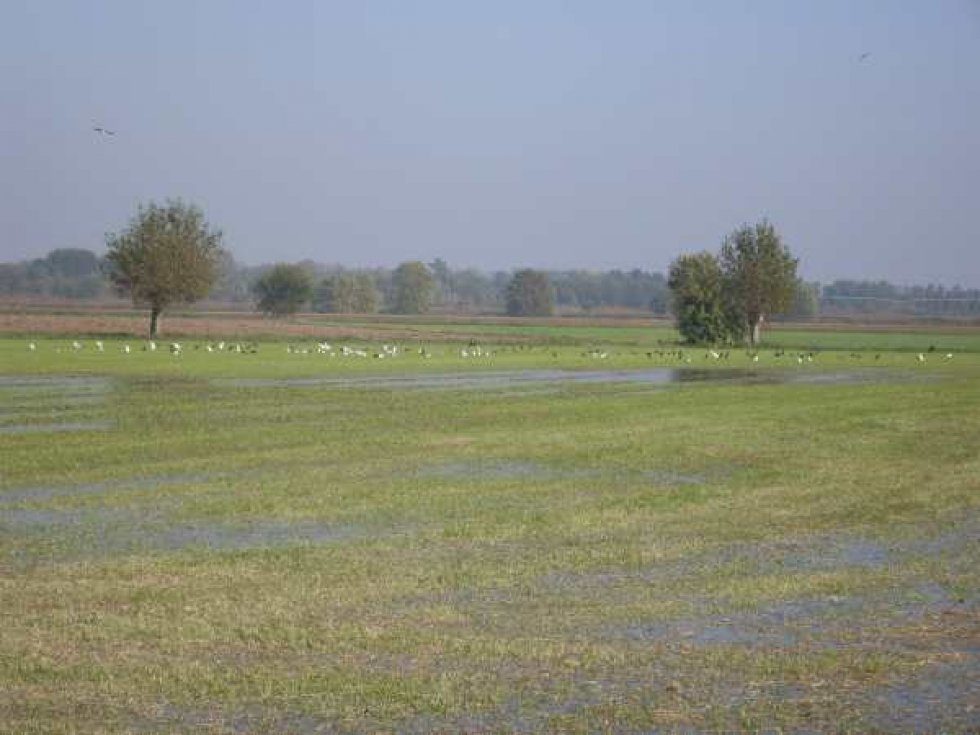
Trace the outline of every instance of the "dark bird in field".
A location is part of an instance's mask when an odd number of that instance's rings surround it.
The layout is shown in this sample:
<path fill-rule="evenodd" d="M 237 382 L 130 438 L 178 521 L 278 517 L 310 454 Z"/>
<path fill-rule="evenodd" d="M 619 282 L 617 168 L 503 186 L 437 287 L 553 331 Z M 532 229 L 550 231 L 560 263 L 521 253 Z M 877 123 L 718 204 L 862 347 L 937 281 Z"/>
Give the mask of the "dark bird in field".
<path fill-rule="evenodd" d="M 100 135 L 105 136 L 115 136 L 115 131 L 110 130 L 100 126 L 93 126 L 93 130 Z"/>
<path fill-rule="evenodd" d="M 865 52 L 859 55 L 858 61 L 861 62 L 865 61 L 870 58 L 871 54 L 871 52 Z"/>

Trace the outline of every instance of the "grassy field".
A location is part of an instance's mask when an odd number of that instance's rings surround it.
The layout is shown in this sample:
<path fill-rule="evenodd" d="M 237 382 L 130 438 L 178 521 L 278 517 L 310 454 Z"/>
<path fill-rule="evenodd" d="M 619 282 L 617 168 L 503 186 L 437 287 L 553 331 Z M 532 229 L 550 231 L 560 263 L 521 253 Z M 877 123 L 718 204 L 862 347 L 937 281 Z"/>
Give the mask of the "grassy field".
<path fill-rule="evenodd" d="M 180 354 L 128 337 L 92 338 L 17 336 L 0 341 L 0 732 L 688 732 L 692 731 L 977 732 L 980 720 L 980 333 L 774 331 L 757 360 L 742 350 L 720 355 L 674 347 L 672 333 L 630 327 L 400 324 L 397 355 L 377 341 L 344 343 L 367 357 L 320 354 L 312 336 L 254 343 L 181 338 Z"/>

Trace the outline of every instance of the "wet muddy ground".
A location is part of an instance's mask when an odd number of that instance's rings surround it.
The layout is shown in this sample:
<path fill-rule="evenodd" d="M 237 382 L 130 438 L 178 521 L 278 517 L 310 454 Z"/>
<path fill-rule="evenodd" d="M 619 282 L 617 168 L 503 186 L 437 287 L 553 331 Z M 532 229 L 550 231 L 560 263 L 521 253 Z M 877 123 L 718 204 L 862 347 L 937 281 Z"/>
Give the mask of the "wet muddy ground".
<path fill-rule="evenodd" d="M 980 541 L 980 518 L 969 517 L 939 532 L 910 533 L 891 539 L 830 535 L 791 542 L 729 545 L 631 571 L 550 572 L 530 588 L 463 589 L 434 598 L 392 601 L 397 608 L 410 611 L 450 607 L 477 629 L 504 639 L 527 635 L 586 641 L 654 657 L 649 663 L 620 672 L 614 664 L 574 665 L 558 673 L 515 662 L 514 670 L 467 672 L 466 661 L 447 660 L 426 674 L 483 677 L 498 681 L 527 679 L 526 696 L 449 716 L 410 717 L 397 722 L 398 732 L 536 732 L 559 729 L 562 719 L 602 710 L 608 703 L 645 697 L 663 707 L 691 693 L 727 709 L 750 708 L 758 701 L 782 701 L 789 707 L 820 706 L 820 692 L 860 713 L 845 730 L 970 732 L 980 727 L 980 592 L 965 594 L 910 572 L 907 585 L 874 590 L 857 596 L 828 594 L 751 606 L 730 605 L 715 597 L 685 599 L 690 614 L 593 629 L 569 630 L 561 620 L 544 616 L 523 631 L 511 629 L 511 619 L 527 627 L 528 609 L 561 610 L 563 599 L 627 602 L 638 590 L 734 572 L 748 579 L 777 573 L 813 575 L 844 570 L 895 570 L 930 559 L 955 563 L 972 555 Z M 361 529 L 317 523 L 261 520 L 239 523 L 168 519 L 166 503 L 125 508 L 89 507 L 68 510 L 19 507 L 20 503 L 127 490 L 143 495 L 205 478 L 162 476 L 110 483 L 7 491 L 1 499 L 0 533 L 49 540 L 69 558 L 189 550 L 233 551 L 291 544 L 342 543 L 364 537 Z M 856 688 L 829 681 L 806 687 L 777 681 L 745 682 L 718 677 L 690 685 L 685 677 L 685 661 L 697 652 L 772 651 L 784 657 L 830 650 L 846 656 L 910 656 L 929 663 L 899 672 L 874 687 Z M 201 710 L 163 703 L 152 715 L 134 715 L 126 721 L 130 731 L 149 733 L 181 731 L 251 732 L 260 729 L 300 733 L 346 731 L 342 719 L 308 713 L 250 708 Z M 474 466 L 463 463 L 435 467 L 440 476 L 471 478 L 477 469 L 509 480 L 566 476 L 536 463 L 505 462 Z M 376 657 L 358 664 L 381 675 L 419 674 L 413 659 Z M 316 666 L 343 667 L 351 662 L 326 658 Z M 377 720 L 378 728 L 391 727 L 391 721 Z"/>
<path fill-rule="evenodd" d="M 53 376 L 45 377 L 0 375 L 0 435 L 15 435 L 49 433 L 99 432 L 111 430 L 115 425 L 114 420 L 97 416 L 106 405 L 113 389 L 113 383 L 109 378 L 76 376 Z"/>
<path fill-rule="evenodd" d="M 356 537 L 362 533 L 352 527 L 304 520 L 263 519 L 221 521 L 172 517 L 176 507 L 162 504 L 152 507 L 102 507 L 79 509 L 36 509 L 0 508 L 0 534 L 21 541 L 12 551 L 8 561 L 17 566 L 32 565 L 46 561 L 60 561 L 146 553 L 158 553 L 196 549 L 216 551 L 237 551 L 289 545 L 334 542 Z"/>
<path fill-rule="evenodd" d="M 566 731 L 565 720 L 591 731 L 644 731 L 615 719 L 618 705 L 655 710 L 661 718 L 684 707 L 709 721 L 706 703 L 726 713 L 777 703 L 795 712 L 816 731 L 980 732 L 980 593 L 955 581 L 976 578 L 968 566 L 979 557 L 980 518 L 964 512 L 946 525 L 893 526 L 884 534 L 823 534 L 787 541 L 697 545 L 690 554 L 643 564 L 554 568 L 515 584 L 460 581 L 439 592 L 379 599 L 377 615 L 394 629 L 408 621 L 464 642 L 493 641 L 502 648 L 546 640 L 569 649 L 568 664 L 516 655 L 492 671 L 458 653 L 427 660 L 413 652 L 335 656 L 322 652 L 253 662 L 275 668 L 286 682 L 322 670 L 383 678 L 420 677 L 437 693 L 443 681 L 465 689 L 472 704 L 440 715 L 438 700 L 422 702 L 425 715 L 372 712 L 373 700 L 349 717 L 249 704 L 206 707 L 162 701 L 151 711 L 121 712 L 122 730 L 138 732 L 515 732 Z M 182 497 L 234 486 L 234 474 L 190 472 L 0 488 L 0 538 L 7 552 L 0 571 L 31 572 L 51 562 L 148 560 L 176 554 L 222 553 L 225 561 L 237 552 L 298 546 L 337 549 L 382 538 L 418 555 L 452 537 L 438 523 L 393 529 L 288 517 L 292 502 L 284 500 L 279 513 L 236 518 L 192 513 Z M 384 377 L 214 381 L 218 386 L 479 390 L 528 395 L 556 385 L 620 384 L 628 391 L 632 386 L 797 384 L 846 385 L 908 379 L 905 375 L 875 371 L 757 373 L 749 370 L 661 370 L 635 371 L 525 371 Z M 650 485 L 654 494 L 695 494 L 725 481 L 739 468 L 732 462 L 685 471 L 669 461 L 621 469 L 519 458 L 520 448 L 509 458 L 418 458 L 402 476 L 406 484 L 451 486 L 464 493 L 495 492 L 499 486 Z M 116 430 L 116 424 L 99 413 L 113 394 L 113 381 L 84 378 L 0 378 L 0 435 Z M 770 656 L 791 671 L 795 661 L 845 660 L 853 668 L 866 658 L 879 668 L 873 683 L 759 675 L 751 680 L 725 661 Z M 806 593 L 774 593 L 759 600 L 733 599 L 720 592 L 731 579 L 753 584 L 770 579 L 831 581 Z M 515 563 L 522 554 L 560 560 L 557 548 L 539 548 L 531 541 L 506 541 L 481 547 L 479 536 L 470 550 Z M 676 607 L 607 622 L 607 615 L 667 597 Z M 866 575 L 868 584 L 839 590 L 831 582 L 841 574 Z M 852 713 L 840 721 L 806 719 L 810 711 Z M 229 666 L 247 669 L 256 651 L 243 649 Z M 357 475 L 366 486 L 389 481 L 382 471 Z M 512 693 L 495 701 L 484 694 L 493 689 Z M 601 611 L 578 619 L 576 610 Z M 300 464 L 283 460 L 294 473 Z"/>

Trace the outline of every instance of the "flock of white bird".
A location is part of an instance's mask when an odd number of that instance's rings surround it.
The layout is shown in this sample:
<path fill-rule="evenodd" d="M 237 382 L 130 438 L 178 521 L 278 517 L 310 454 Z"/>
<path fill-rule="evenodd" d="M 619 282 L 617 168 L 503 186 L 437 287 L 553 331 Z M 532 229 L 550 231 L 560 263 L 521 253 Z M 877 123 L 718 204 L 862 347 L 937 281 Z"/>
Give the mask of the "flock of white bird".
<path fill-rule="evenodd" d="M 393 359 L 405 354 L 416 353 L 423 359 L 430 359 L 433 355 L 426 347 L 408 348 L 393 344 L 383 344 L 378 350 L 342 345 L 336 348 L 328 342 L 319 342 L 312 346 L 286 345 L 286 353 L 293 355 L 318 355 L 331 357 Z M 195 344 L 192 349 L 215 353 L 227 352 L 239 354 L 256 354 L 259 346 L 253 342 L 247 343 L 219 341 Z M 496 353 L 477 344 L 472 343 L 458 350 L 458 356 L 463 359 L 492 358 Z M 817 352 L 788 353 L 783 350 L 777 350 L 771 354 L 774 359 L 786 358 L 801 365 L 814 362 Z M 692 361 L 691 356 L 682 350 L 645 352 L 647 357 L 652 359 L 655 355 L 664 359 L 675 359 L 689 365 Z M 731 352 L 708 349 L 704 354 L 704 360 L 723 361 L 731 358 Z M 605 360 L 610 358 L 611 354 L 608 350 L 594 349 L 581 354 L 592 359 Z M 185 350 L 180 342 L 170 342 L 165 347 L 172 356 L 179 357 Z M 156 352 L 160 347 L 155 340 L 149 340 L 141 345 L 142 352 Z M 106 345 L 101 339 L 90 342 L 93 350 L 101 353 L 106 351 Z M 71 352 L 83 351 L 88 346 L 75 339 L 69 346 Z M 125 354 L 131 354 L 135 349 L 128 343 L 123 343 L 119 349 Z M 752 363 L 759 363 L 760 352 L 748 352 L 747 356 Z M 927 362 L 927 353 L 920 352 L 915 355 L 916 362 L 921 364 Z M 951 351 L 937 356 L 944 361 L 951 361 L 954 355 Z M 27 347 L 32 353 L 38 350 L 38 344 L 32 340 Z M 849 355 L 853 359 L 861 359 L 863 354 L 853 352 Z M 54 348 L 59 353 L 63 351 L 60 345 Z M 874 356 L 875 361 L 882 357 L 879 353 Z M 519 346 L 515 351 L 527 349 Z"/>

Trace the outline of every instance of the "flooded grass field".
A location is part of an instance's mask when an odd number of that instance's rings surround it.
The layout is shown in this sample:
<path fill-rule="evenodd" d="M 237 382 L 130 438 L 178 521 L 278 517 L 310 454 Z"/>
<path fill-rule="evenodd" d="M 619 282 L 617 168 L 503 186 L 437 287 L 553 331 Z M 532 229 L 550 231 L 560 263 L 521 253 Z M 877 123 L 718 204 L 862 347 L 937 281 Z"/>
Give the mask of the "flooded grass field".
<path fill-rule="evenodd" d="M 189 341 L 173 347 L 129 339 L 0 338 L 0 732 L 238 733 L 510 732 L 978 732 L 980 713 L 980 336 L 957 334 L 956 344 L 893 334 L 866 350 L 855 334 L 837 348 L 722 353 L 601 340 L 601 330 L 583 342 L 509 345 L 455 344 Z"/>

